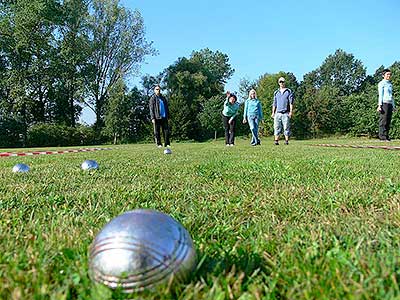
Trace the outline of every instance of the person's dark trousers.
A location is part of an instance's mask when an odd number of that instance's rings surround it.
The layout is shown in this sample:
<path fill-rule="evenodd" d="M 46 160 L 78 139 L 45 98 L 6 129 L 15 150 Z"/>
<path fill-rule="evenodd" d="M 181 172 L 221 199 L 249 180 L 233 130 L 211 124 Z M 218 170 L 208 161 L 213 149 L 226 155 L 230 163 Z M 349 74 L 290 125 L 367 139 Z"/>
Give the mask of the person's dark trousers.
<path fill-rule="evenodd" d="M 393 104 L 383 103 L 381 113 L 380 111 L 379 130 L 379 139 L 384 140 L 390 139 L 389 138 L 389 133 L 392 116 L 393 110 Z"/>
<path fill-rule="evenodd" d="M 229 123 L 230 117 L 225 117 L 227 116 L 222 115 L 223 125 L 224 123 L 225 135 L 225 143 L 228 144 L 234 144 L 235 134 L 235 130 L 236 118 L 234 118 L 230 125 Z"/>
<path fill-rule="evenodd" d="M 156 119 L 155 121 L 154 128 L 154 132 L 155 140 L 157 145 L 162 145 L 161 140 L 160 130 L 162 129 L 165 146 L 169 146 L 170 145 L 170 141 L 169 136 L 170 135 L 168 123 L 168 119 L 164 118 L 160 119 Z"/>

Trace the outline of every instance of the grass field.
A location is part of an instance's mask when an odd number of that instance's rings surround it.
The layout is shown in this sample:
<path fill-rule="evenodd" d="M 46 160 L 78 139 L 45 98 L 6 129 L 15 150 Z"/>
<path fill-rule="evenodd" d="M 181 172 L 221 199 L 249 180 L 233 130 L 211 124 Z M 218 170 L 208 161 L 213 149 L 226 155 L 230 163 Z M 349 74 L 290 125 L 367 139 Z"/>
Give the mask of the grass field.
<path fill-rule="evenodd" d="M 290 145 L 274 146 L 271 141 L 264 139 L 261 147 L 250 147 L 247 140 L 238 140 L 236 147 L 225 147 L 222 142 L 172 144 L 173 155 L 164 155 L 163 150 L 149 144 L 141 145 L 112 146 L 113 150 L 87 153 L 0 158 L 0 299 L 122 299 L 127 296 L 93 284 L 88 276 L 88 249 L 94 237 L 107 222 L 123 212 L 138 208 L 151 208 L 167 213 L 183 224 L 192 236 L 198 253 L 199 263 L 190 281 L 184 284 L 163 288 L 156 292 L 139 295 L 141 299 L 389 299 L 399 299 L 400 265 L 400 177 L 399 172 L 400 152 L 377 149 L 327 148 L 312 146 L 319 143 L 366 144 L 383 145 L 369 140 L 344 139 L 292 141 Z M 79 168 L 84 159 L 96 159 L 101 168 L 95 172 L 84 172 Z M 28 174 L 13 174 L 11 168 L 18 162 L 28 163 L 32 169 Z"/>

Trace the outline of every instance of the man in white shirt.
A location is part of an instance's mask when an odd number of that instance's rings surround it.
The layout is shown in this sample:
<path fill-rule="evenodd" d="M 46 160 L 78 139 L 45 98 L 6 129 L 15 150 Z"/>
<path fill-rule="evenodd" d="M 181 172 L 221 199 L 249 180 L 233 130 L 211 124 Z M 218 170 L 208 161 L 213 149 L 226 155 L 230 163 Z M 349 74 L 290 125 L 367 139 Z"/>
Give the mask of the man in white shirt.
<path fill-rule="evenodd" d="M 391 75 L 391 71 L 388 69 L 384 69 L 382 73 L 383 76 L 383 80 L 379 82 L 378 87 L 379 98 L 378 99 L 378 106 L 377 110 L 380 114 L 379 127 L 379 139 L 382 141 L 390 141 L 389 133 L 391 120 L 392 119 L 392 115 L 395 105 L 393 97 L 393 91 L 392 84 L 390 81 Z"/>

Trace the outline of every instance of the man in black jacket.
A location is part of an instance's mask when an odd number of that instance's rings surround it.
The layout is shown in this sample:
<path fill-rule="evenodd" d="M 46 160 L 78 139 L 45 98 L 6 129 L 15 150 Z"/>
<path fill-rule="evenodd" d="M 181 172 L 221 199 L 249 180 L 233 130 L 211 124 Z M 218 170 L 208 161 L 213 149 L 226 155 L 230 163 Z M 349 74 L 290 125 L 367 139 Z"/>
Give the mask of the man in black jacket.
<path fill-rule="evenodd" d="M 161 90 L 159 85 L 156 85 L 154 89 L 154 95 L 151 96 L 149 101 L 150 115 L 153 124 L 155 140 L 158 147 L 162 147 L 160 132 L 160 128 L 162 128 L 165 146 L 166 147 L 170 147 L 168 120 L 169 114 L 168 103 L 165 97 L 161 95 Z"/>

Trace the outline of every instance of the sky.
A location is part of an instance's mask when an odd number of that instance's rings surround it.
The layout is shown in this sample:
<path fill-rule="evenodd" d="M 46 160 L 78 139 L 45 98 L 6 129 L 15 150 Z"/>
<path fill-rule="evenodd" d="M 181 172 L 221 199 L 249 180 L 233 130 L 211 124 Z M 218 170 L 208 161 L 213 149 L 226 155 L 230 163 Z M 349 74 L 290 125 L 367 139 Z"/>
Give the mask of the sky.
<path fill-rule="evenodd" d="M 226 90 L 238 91 L 239 83 L 242 78 L 254 80 L 266 73 L 276 73 L 280 71 L 292 72 L 300 83 L 305 74 L 318 68 L 328 56 L 340 48 L 361 61 L 369 74 L 373 74 L 381 65 L 389 66 L 396 61 L 400 61 L 400 0 L 284 0 L 280 1 L 262 0 L 212 0 L 168 0 L 121 0 L 121 4 L 131 10 L 137 9 L 143 17 L 146 30 L 146 37 L 158 51 L 158 56 L 148 56 L 137 75 L 128 81 L 129 88 L 140 84 L 140 77 L 146 74 L 156 75 L 175 62 L 180 57 L 190 57 L 192 52 L 207 48 L 213 51 L 220 51 L 228 55 L 230 66 L 236 70 L 226 85 Z M 88 124 L 94 123 L 94 115 L 85 109 L 82 118 Z"/>

